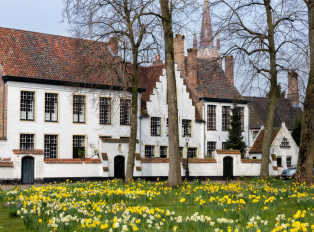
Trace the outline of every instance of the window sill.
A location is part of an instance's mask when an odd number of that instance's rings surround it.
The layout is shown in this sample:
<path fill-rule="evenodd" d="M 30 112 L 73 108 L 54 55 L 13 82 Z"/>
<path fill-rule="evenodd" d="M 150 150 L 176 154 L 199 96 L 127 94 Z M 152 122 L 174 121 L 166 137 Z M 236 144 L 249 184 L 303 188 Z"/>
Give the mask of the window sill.
<path fill-rule="evenodd" d="M 73 124 L 86 124 L 86 122 L 73 122 Z"/>
<path fill-rule="evenodd" d="M 207 131 L 217 131 L 217 129 L 207 129 Z"/>
<path fill-rule="evenodd" d="M 161 137 L 161 135 L 152 135 L 150 136 L 157 137 Z"/>

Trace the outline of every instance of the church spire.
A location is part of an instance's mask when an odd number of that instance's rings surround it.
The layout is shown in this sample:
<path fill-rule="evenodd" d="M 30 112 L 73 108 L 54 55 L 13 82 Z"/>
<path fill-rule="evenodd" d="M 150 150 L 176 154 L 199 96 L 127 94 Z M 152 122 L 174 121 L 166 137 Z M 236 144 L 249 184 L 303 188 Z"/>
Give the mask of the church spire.
<path fill-rule="evenodd" d="M 210 9 L 209 2 L 208 0 L 204 0 L 203 14 L 201 30 L 200 41 L 200 46 L 201 48 L 205 48 L 209 46 L 209 45 L 214 46 L 213 40 L 212 25 L 211 26 Z"/>
<path fill-rule="evenodd" d="M 193 44 L 193 48 L 197 48 L 197 41 L 195 29 L 194 30 Z"/>

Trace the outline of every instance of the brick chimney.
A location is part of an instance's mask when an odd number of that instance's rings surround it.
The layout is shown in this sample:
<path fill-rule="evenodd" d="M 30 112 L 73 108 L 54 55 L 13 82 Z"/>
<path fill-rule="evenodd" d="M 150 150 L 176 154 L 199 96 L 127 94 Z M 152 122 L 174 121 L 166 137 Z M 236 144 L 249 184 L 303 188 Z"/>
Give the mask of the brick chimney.
<path fill-rule="evenodd" d="M 197 85 L 197 55 L 198 49 L 194 48 L 189 48 L 191 49 L 187 49 L 188 54 L 187 65 L 187 72 L 188 82 L 191 87 L 195 88 Z"/>
<path fill-rule="evenodd" d="M 176 64 L 177 62 L 177 69 L 181 71 L 184 77 L 185 75 L 185 66 L 184 61 L 185 57 L 184 48 L 184 42 L 185 38 L 184 36 L 180 34 L 176 34 L 176 38 L 175 36 L 173 40 L 174 42 L 174 60 Z"/>
<path fill-rule="evenodd" d="M 226 56 L 225 59 L 225 73 L 232 84 L 234 84 L 234 61 L 233 56 Z"/>
<path fill-rule="evenodd" d="M 114 55 L 118 55 L 118 39 L 115 37 L 111 37 L 109 40 L 109 47 Z"/>
<path fill-rule="evenodd" d="M 288 71 L 288 91 L 287 98 L 291 100 L 293 104 L 299 104 L 299 100 L 298 85 L 298 73 L 294 71 L 290 71 L 289 73 Z"/>
<path fill-rule="evenodd" d="M 156 55 L 155 61 L 153 61 L 153 65 L 159 65 L 164 63 L 162 62 L 164 61 L 160 60 L 160 55 Z"/>

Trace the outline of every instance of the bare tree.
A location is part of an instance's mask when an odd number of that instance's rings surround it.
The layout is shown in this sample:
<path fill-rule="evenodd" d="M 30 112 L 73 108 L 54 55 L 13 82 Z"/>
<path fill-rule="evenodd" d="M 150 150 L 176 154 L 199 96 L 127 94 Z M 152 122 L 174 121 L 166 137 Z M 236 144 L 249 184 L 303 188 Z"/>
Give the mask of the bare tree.
<path fill-rule="evenodd" d="M 301 138 L 299 154 L 298 163 L 297 169 L 294 182 L 313 184 L 313 172 L 314 150 L 314 88 L 314 0 L 303 0 L 307 7 L 308 13 L 308 32 L 309 36 L 308 38 L 309 42 L 310 58 L 310 69 L 307 87 L 304 105 L 304 110 L 302 119 Z"/>
<path fill-rule="evenodd" d="M 148 5 L 152 2 L 149 0 L 144 1 L 132 0 L 105 0 L 101 1 L 95 0 L 65 0 L 64 16 L 68 19 L 72 26 L 73 33 L 81 38 L 89 39 L 87 50 L 92 60 L 99 58 L 96 49 L 91 49 L 91 47 L 97 48 L 102 41 L 107 41 L 111 38 L 109 46 L 113 52 L 117 54 L 118 44 L 124 49 L 128 49 L 126 53 L 124 51 L 123 60 L 119 57 L 112 58 L 110 63 L 108 58 L 96 63 L 94 61 L 86 70 L 92 75 L 103 74 L 104 67 L 112 76 L 113 82 L 122 81 L 127 90 L 131 86 L 132 99 L 131 104 L 131 124 L 127 164 L 125 182 L 133 181 L 134 162 L 137 136 L 138 110 L 138 92 L 139 74 L 138 69 L 140 64 L 146 61 L 147 57 L 145 55 L 148 50 L 152 48 L 154 40 L 149 41 L 148 37 L 150 36 L 155 25 L 154 16 L 147 14 Z M 126 61 L 130 61 L 130 65 L 126 65 Z M 99 78 L 100 82 L 104 79 Z"/>
<path fill-rule="evenodd" d="M 262 148 L 262 155 L 260 177 L 265 179 L 269 174 L 269 161 L 270 149 L 276 106 L 278 79 L 278 73 L 284 71 L 285 74 L 291 68 L 292 50 L 298 48 L 298 37 L 299 31 L 294 23 L 297 19 L 298 9 L 296 1 L 292 0 L 283 1 L 259 0 L 231 0 L 226 1 L 222 0 L 217 3 L 223 6 L 226 11 L 220 25 L 220 29 L 224 34 L 224 38 L 227 38 L 229 47 L 224 55 L 231 54 L 235 54 L 237 59 L 241 61 L 242 68 L 246 68 L 246 73 L 250 73 L 253 77 L 257 76 L 262 77 L 270 83 L 269 102 Z M 248 86 L 253 81 L 246 81 Z M 250 68 L 254 72 L 247 72 Z M 290 10 L 293 6 L 293 11 Z"/>

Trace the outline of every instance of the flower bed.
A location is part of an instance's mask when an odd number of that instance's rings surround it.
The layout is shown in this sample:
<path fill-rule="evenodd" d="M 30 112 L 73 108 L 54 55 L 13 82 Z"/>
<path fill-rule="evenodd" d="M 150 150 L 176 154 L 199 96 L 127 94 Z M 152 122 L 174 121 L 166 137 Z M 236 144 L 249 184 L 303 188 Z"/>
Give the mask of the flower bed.
<path fill-rule="evenodd" d="M 152 231 L 268 231 L 309 231 L 314 229 L 314 222 L 313 218 L 314 202 L 313 196 L 314 186 L 290 185 L 291 182 L 274 181 L 251 181 L 222 184 L 215 182 L 209 182 L 205 184 L 190 184 L 186 183 L 179 189 L 167 188 L 163 181 L 153 184 L 143 181 L 139 181 L 126 185 L 117 180 L 102 182 L 84 182 L 73 184 L 67 182 L 60 185 L 48 185 L 40 187 L 32 187 L 26 190 L 19 188 L 5 192 L 0 190 L 0 200 L 9 204 L 10 215 L 21 217 L 26 229 L 32 228 L 36 231 Z"/>

